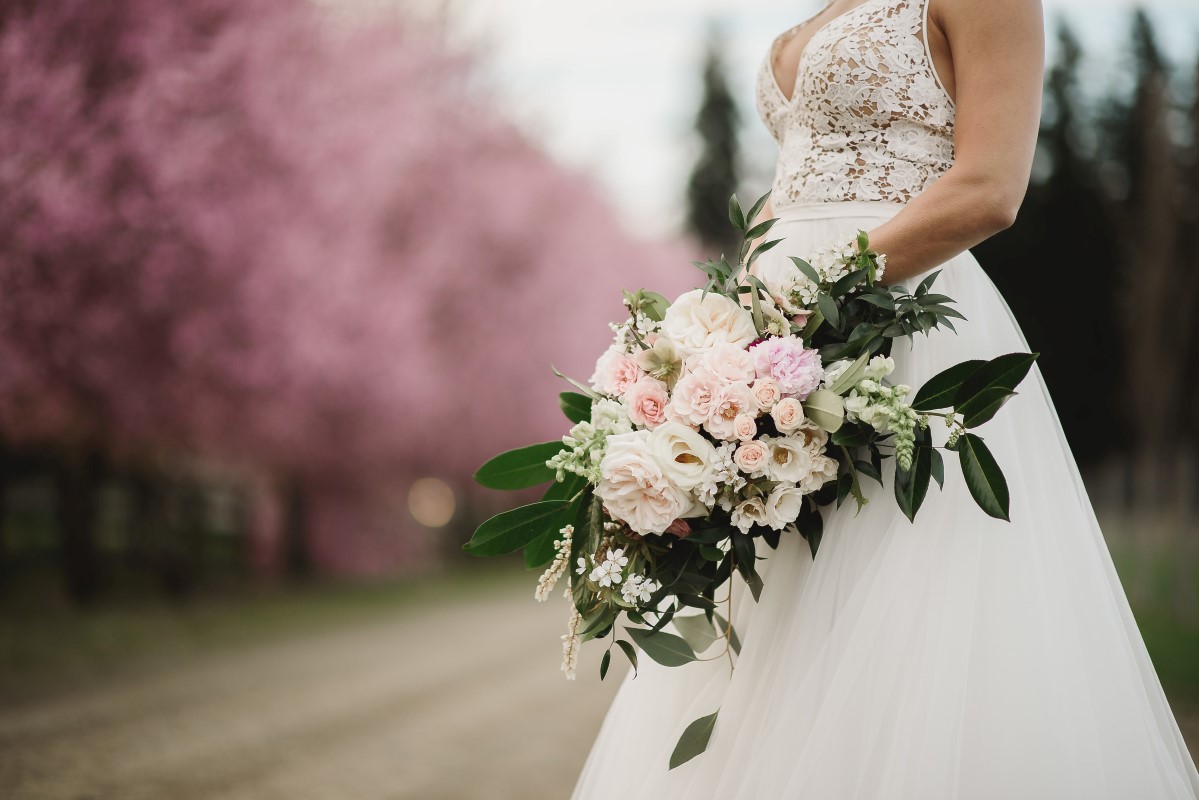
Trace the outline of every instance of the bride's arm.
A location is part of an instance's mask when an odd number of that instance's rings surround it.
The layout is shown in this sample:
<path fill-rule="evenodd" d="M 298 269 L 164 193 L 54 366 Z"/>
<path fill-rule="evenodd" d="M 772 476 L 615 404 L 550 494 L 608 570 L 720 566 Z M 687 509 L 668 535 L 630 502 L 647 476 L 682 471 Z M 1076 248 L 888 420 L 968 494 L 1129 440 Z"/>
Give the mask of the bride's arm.
<path fill-rule="evenodd" d="M 936 0 L 935 9 L 929 8 L 950 43 L 956 89 L 955 162 L 949 170 L 890 220 L 869 232 L 872 248 L 887 255 L 885 283 L 896 283 L 937 266 L 1012 224 L 1024 196 L 1031 168 L 1040 114 L 1044 49 L 1043 15 L 1040 0 Z"/>

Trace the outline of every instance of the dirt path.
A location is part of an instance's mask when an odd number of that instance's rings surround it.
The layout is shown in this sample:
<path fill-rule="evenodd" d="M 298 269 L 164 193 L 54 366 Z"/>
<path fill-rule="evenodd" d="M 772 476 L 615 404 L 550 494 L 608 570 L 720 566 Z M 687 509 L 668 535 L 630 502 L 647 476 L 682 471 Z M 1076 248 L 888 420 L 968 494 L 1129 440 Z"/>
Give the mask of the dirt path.
<path fill-rule="evenodd" d="M 603 685 L 597 680 L 597 653 L 584 653 L 577 682 L 562 679 L 557 636 L 564 628 L 568 604 L 558 596 L 539 606 L 526 586 L 501 588 L 489 604 L 432 609 L 296 640 L 245 649 L 148 678 L 126 680 L 16 710 L 0 710 L 0 795 L 6 798 L 139 799 L 268 798 L 348 800 L 390 798 L 560 798 L 567 796 L 624 668 L 615 666 Z"/>
<path fill-rule="evenodd" d="M 567 797 L 606 708 L 626 670 L 620 658 L 603 685 L 595 674 L 599 652 L 585 648 L 577 682 L 565 682 L 558 669 L 558 635 L 565 625 L 566 603 L 558 596 L 541 606 L 532 601 L 530 586 L 498 587 L 487 603 L 412 609 L 351 627 L 219 653 L 187 666 L 124 679 L 16 708 L 0 709 L 0 797 L 11 799 L 100 800 L 319 800 L 457 800 L 554 799 Z M 1179 718 L 1194 753 L 1199 739 L 1199 712 L 1178 708 Z"/>

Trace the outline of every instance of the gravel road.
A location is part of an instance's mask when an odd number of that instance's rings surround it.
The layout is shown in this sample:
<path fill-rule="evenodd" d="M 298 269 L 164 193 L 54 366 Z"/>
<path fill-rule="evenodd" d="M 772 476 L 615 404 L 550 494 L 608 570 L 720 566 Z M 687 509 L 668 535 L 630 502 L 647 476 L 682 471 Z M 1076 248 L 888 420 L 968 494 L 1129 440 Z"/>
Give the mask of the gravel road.
<path fill-rule="evenodd" d="M 0 709 L 0 796 L 8 799 L 123 800 L 325 800 L 473 800 L 560 800 L 567 797 L 607 706 L 627 668 L 618 657 L 606 682 L 597 680 L 598 652 L 584 647 L 577 682 L 562 679 L 558 635 L 564 630 L 567 604 L 557 593 L 545 605 L 533 602 L 531 586 L 504 585 L 482 603 L 411 607 L 349 626 L 217 652 L 191 663 L 107 679 L 101 684 Z M 1194 751 L 1199 739 L 1199 713 L 1178 714 Z"/>

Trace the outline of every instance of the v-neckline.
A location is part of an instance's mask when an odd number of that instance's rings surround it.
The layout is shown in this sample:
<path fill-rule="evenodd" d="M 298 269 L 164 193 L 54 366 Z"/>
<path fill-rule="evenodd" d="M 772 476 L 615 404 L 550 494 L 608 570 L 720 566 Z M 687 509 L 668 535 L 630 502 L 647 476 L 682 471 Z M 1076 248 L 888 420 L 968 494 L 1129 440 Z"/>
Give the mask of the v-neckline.
<path fill-rule="evenodd" d="M 796 69 L 796 79 L 790 99 L 782 90 L 774 69 L 774 61 L 779 41 L 790 34 L 794 34 L 808 26 L 831 6 L 832 1 L 814 15 L 781 33 L 772 40 L 766 56 L 766 68 L 775 91 L 788 107 L 793 104 L 798 95 L 798 74 L 804 58 L 809 48 L 817 37 L 832 25 L 877 0 L 864 0 L 856 5 L 832 17 L 814 31 L 799 53 Z"/>

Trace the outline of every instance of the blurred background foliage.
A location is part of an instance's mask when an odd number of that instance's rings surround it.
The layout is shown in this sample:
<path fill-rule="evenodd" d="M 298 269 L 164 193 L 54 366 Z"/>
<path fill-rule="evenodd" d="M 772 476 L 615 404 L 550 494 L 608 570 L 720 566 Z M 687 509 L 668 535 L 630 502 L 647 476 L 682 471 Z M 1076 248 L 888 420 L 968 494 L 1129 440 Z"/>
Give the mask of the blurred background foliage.
<path fill-rule="evenodd" d="M 755 198 L 768 188 L 748 170 L 739 133 L 753 109 L 730 86 L 721 31 L 714 27 L 697 78 L 703 89 L 694 119 L 695 170 L 678 192 L 687 230 L 653 241 L 628 233 L 590 177 L 556 162 L 514 127 L 475 85 L 476 58 L 450 45 L 437 20 L 400 14 L 357 25 L 334 21 L 293 0 L 55 0 L 0 0 L 0 352 L 0 676 L 21 681 L 188 640 L 193 648 L 284 624 L 279 620 L 409 602 L 425 575 L 469 567 L 459 550 L 475 523 L 511 499 L 471 488 L 470 474 L 490 454 L 562 433 L 550 364 L 585 379 L 620 307 L 617 288 L 646 286 L 670 294 L 691 284 L 689 260 L 728 251 L 727 197 Z M 975 249 L 1035 349 L 1161 676 L 1173 691 L 1199 701 L 1199 471 L 1196 462 L 1199 355 L 1199 63 L 1170 63 L 1146 14 L 1132 10 L 1122 59 L 1128 80 L 1095 96 L 1080 89 L 1081 46 L 1066 22 L 1056 24 L 1034 177 L 1016 225 Z"/>

